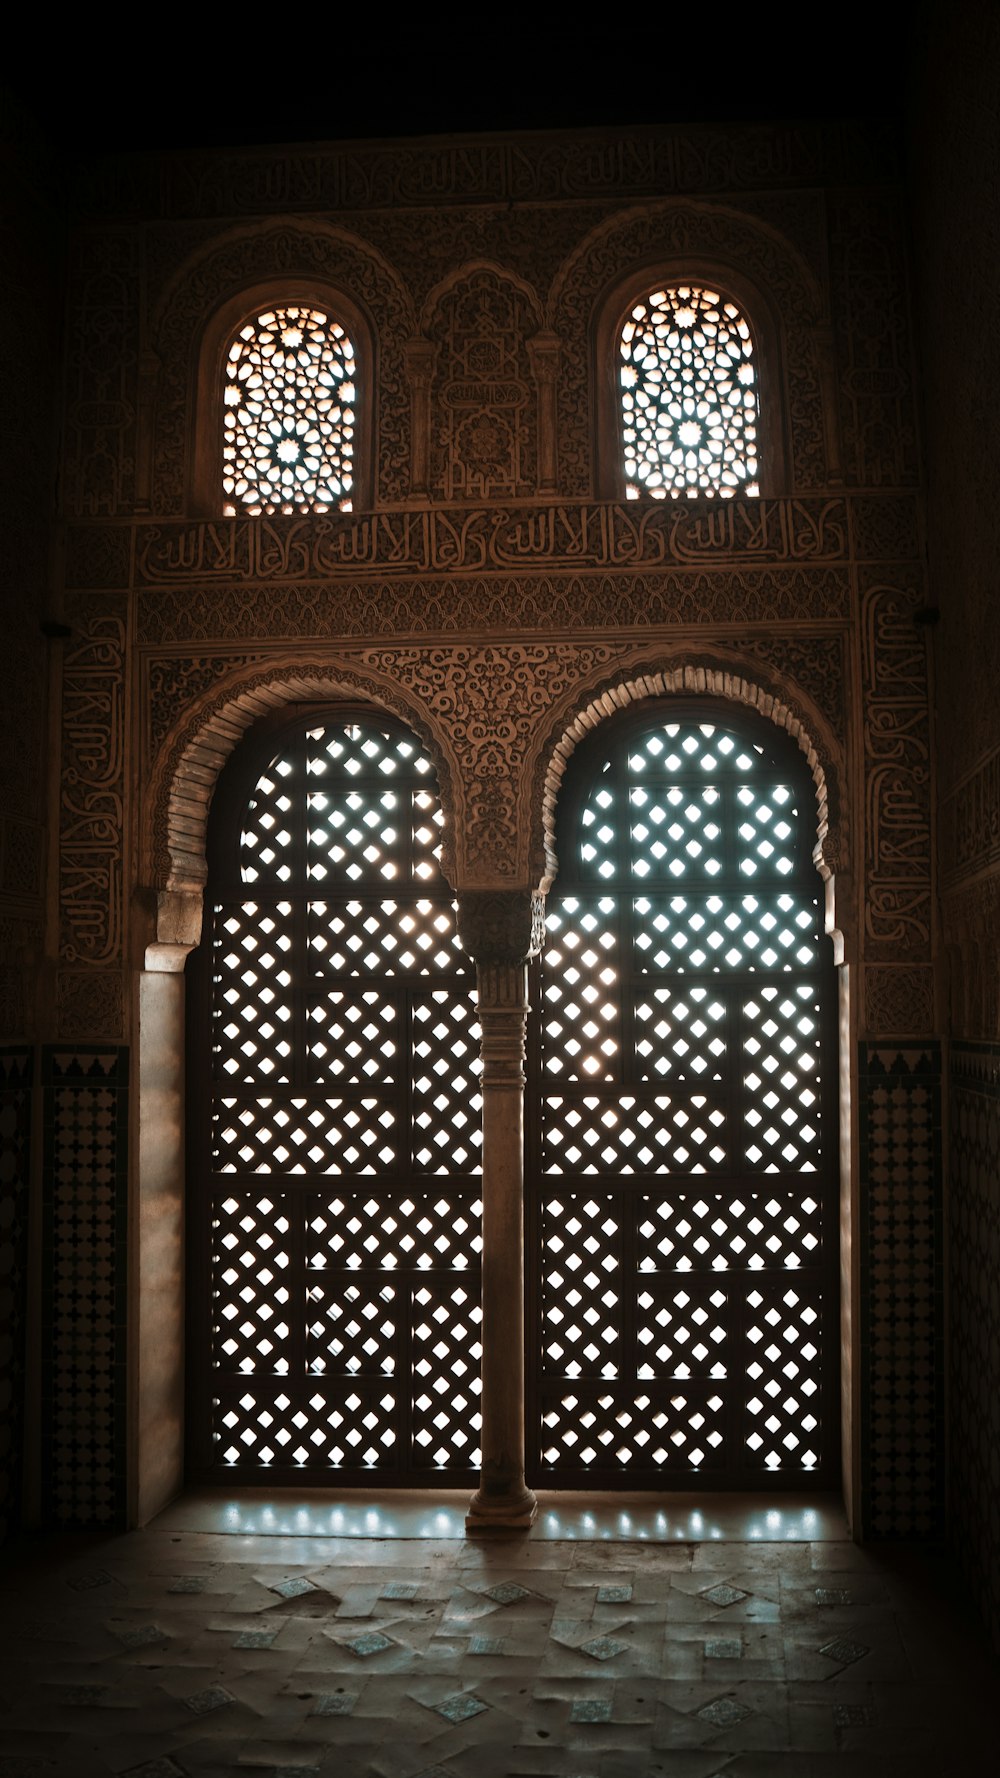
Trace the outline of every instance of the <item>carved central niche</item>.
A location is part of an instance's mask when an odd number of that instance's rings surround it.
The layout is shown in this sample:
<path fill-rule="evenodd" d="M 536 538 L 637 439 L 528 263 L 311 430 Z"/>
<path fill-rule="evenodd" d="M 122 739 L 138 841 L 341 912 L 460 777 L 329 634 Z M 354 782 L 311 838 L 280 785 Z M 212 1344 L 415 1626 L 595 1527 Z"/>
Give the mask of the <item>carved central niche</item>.
<path fill-rule="evenodd" d="M 507 500 L 533 494 L 538 487 L 538 453 L 536 391 L 527 342 L 540 328 L 540 316 L 534 298 L 520 285 L 494 268 L 479 267 L 467 272 L 436 298 L 425 333 L 437 351 L 431 402 L 430 488 L 433 496 L 446 500 Z"/>

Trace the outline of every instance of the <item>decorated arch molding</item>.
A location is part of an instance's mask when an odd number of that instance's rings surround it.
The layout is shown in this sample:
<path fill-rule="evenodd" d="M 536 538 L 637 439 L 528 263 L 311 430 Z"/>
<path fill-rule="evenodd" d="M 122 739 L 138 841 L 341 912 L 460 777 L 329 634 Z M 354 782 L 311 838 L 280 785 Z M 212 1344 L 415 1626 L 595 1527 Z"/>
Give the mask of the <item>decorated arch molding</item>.
<path fill-rule="evenodd" d="M 328 224 L 287 222 L 254 229 L 235 230 L 183 265 L 164 292 L 153 320 L 152 343 L 159 362 L 153 458 L 153 504 L 158 513 L 182 513 L 190 475 L 190 394 L 200 340 L 207 321 L 221 305 L 242 291 L 285 276 L 298 283 L 314 279 L 322 285 L 337 284 L 370 316 L 374 335 L 376 442 L 374 485 L 380 500 L 395 501 L 405 497 L 409 440 L 402 435 L 407 409 L 403 346 L 415 330 L 412 302 L 401 279 L 377 249 L 351 233 Z"/>
<path fill-rule="evenodd" d="M 668 665 L 651 662 L 637 670 L 638 664 L 579 689 L 548 725 L 536 751 L 531 774 L 531 870 L 533 882 L 544 893 L 559 870 L 555 838 L 555 814 L 559 788 L 568 762 L 578 743 L 608 717 L 643 701 L 683 696 L 728 700 L 756 713 L 790 735 L 804 755 L 813 779 L 816 801 L 816 841 L 813 860 L 825 881 L 849 867 L 850 849 L 843 819 L 840 786 L 842 751 L 810 700 L 775 677 L 760 673 L 758 662 L 744 665 L 733 657 L 709 659 L 701 651 L 695 659 L 675 659 Z"/>
<path fill-rule="evenodd" d="M 400 718 L 421 738 L 434 762 L 445 820 L 442 868 L 449 880 L 454 875 L 453 838 L 456 826 L 454 807 L 455 766 L 451 753 L 427 719 L 418 699 L 376 672 L 363 673 L 333 666 L 305 665 L 265 669 L 248 675 L 245 669 L 188 708 L 161 749 L 151 782 L 145 838 L 149 880 L 158 897 L 156 948 L 190 948 L 199 942 L 203 891 L 207 876 L 206 842 L 209 811 L 219 776 L 238 743 L 255 724 L 277 711 L 314 703 L 362 703 Z"/>
<path fill-rule="evenodd" d="M 792 431 L 793 479 L 797 489 L 827 486 L 828 474 L 823 366 L 818 335 L 825 321 L 820 285 L 790 241 L 764 222 L 721 205 L 686 200 L 643 205 L 599 224 L 568 257 L 553 282 L 548 307 L 548 325 L 562 342 L 564 370 L 560 380 L 559 423 L 561 486 L 582 496 L 591 490 L 594 391 L 588 387 L 591 330 L 608 293 L 643 266 L 655 277 L 658 265 L 686 258 L 726 267 L 767 294 L 780 335 L 788 412 L 794 416 Z"/>
<path fill-rule="evenodd" d="M 564 644 L 454 645 L 430 651 L 404 644 L 369 649 L 352 659 L 247 669 L 246 662 L 186 706 L 165 738 L 151 776 L 146 835 L 148 881 L 158 894 L 158 945 L 191 948 L 199 937 L 209 809 L 221 770 L 245 732 L 267 715 L 298 704 L 359 703 L 396 715 L 420 736 L 437 768 L 444 819 L 443 870 L 459 893 L 544 891 L 555 877 L 554 811 L 564 768 L 577 743 L 605 717 L 643 700 L 695 695 L 734 702 L 761 715 L 793 737 L 809 764 L 816 792 L 816 864 L 827 879 L 846 867 L 850 849 L 840 814 L 841 750 L 828 723 L 807 694 L 778 671 L 730 650 L 672 652 L 625 644 Z"/>

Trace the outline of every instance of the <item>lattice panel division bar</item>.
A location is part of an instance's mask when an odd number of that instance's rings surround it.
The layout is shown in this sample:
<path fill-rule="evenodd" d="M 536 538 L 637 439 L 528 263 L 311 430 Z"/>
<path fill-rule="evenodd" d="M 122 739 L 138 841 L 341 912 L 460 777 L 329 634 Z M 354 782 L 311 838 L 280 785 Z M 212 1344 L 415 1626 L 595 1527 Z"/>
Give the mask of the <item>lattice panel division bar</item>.
<path fill-rule="evenodd" d="M 830 968 L 823 936 L 819 881 L 811 861 L 816 806 L 803 764 L 764 738 L 693 718 L 650 725 L 647 721 L 580 751 L 561 793 L 558 895 L 549 896 L 548 935 L 532 1000 L 542 1008 L 529 1062 L 528 1244 L 531 1260 L 529 1362 L 531 1474 L 541 1485 L 755 1487 L 832 1481 L 837 1473 L 836 1111 Z"/>
<path fill-rule="evenodd" d="M 211 1034 L 211 1062 L 195 1120 L 192 1164 L 198 1220 L 192 1251 L 193 1474 L 250 1479 L 395 1483 L 472 1482 L 479 1465 L 480 1155 L 479 1047 L 472 966 L 459 948 L 452 899 L 439 870 L 440 812 L 430 764 L 412 734 L 369 720 L 301 722 L 230 786 L 212 837 L 212 922 L 202 949 L 211 959 L 192 1013 Z"/>

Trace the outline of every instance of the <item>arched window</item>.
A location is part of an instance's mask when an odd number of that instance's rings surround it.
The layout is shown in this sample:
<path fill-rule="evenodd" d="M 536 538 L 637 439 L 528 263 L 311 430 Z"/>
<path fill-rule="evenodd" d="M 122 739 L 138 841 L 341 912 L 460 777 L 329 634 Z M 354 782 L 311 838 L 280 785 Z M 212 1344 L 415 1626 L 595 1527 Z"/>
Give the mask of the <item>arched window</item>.
<path fill-rule="evenodd" d="M 190 998 L 191 1140 L 188 1174 L 190 1353 L 189 1473 L 281 1482 L 335 1476 L 346 1481 L 472 1483 L 478 1466 L 480 1177 L 479 1051 L 472 967 L 458 944 L 453 898 L 438 866 L 441 814 L 431 761 L 413 733 L 381 714 L 365 712 L 303 715 L 281 733 L 269 729 L 235 753 L 212 807 L 205 937 L 194 959 Z"/>
<path fill-rule="evenodd" d="M 243 322 L 227 348 L 224 380 L 223 509 L 226 514 L 316 513 L 334 509 L 349 510 L 353 501 L 356 368 L 354 345 L 344 327 L 323 309 L 300 302 L 266 308 Z"/>
<path fill-rule="evenodd" d="M 652 288 L 631 304 L 618 335 L 620 447 L 627 498 L 754 497 L 758 495 L 758 380 L 753 337 L 747 320 L 737 304 L 714 287 L 698 282 L 675 282 Z"/>
<path fill-rule="evenodd" d="M 836 1070 L 832 1062 L 832 962 L 823 932 L 821 886 L 811 859 L 816 825 L 813 787 L 805 761 L 787 736 L 703 707 L 637 712 L 580 746 L 566 774 L 556 819 L 559 869 L 533 1001 L 540 1009 L 529 1070 L 527 1200 L 533 1325 L 529 1329 L 529 1474 L 541 1485 L 576 1486 L 741 1486 L 837 1478 L 837 1359 Z"/>

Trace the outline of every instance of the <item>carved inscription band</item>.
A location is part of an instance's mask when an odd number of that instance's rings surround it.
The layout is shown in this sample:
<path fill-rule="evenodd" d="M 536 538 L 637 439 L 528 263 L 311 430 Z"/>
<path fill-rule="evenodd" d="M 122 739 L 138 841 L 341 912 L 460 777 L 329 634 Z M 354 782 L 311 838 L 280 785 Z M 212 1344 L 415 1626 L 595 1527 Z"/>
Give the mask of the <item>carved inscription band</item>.
<path fill-rule="evenodd" d="M 848 558 L 847 507 L 843 499 L 787 499 L 721 503 L 704 508 L 675 501 L 653 504 L 578 503 L 518 508 L 456 508 L 313 517 L 165 523 L 137 528 L 136 569 L 139 585 L 223 577 L 227 582 L 320 579 L 377 568 L 383 574 L 526 569 L 532 566 L 636 570 L 668 564 L 751 562 L 834 562 Z"/>

